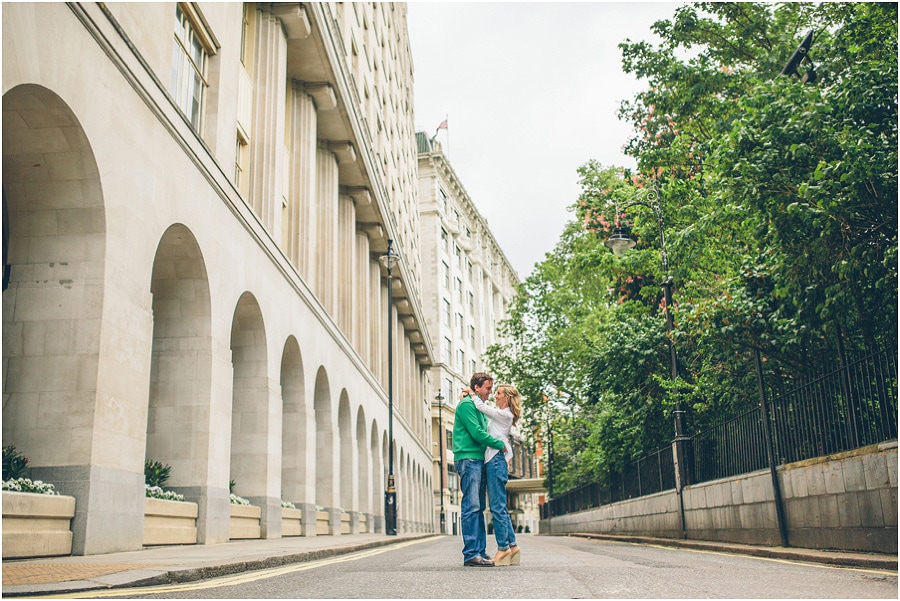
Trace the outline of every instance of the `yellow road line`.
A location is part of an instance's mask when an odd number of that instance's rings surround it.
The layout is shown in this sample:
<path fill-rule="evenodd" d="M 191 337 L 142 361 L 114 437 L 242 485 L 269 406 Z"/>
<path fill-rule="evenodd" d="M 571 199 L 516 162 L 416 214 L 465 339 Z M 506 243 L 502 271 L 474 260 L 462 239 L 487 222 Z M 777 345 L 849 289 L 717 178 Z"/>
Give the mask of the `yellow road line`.
<path fill-rule="evenodd" d="M 239 585 L 288 574 L 370 557 L 389 551 L 396 550 L 422 542 L 430 539 L 420 539 L 386 546 L 374 549 L 326 559 L 255 571 L 203 581 L 173 585 L 164 585 L 136 588 L 128 588 L 124 587 L 113 589 L 96 590 L 56 595 L 36 596 L 29 596 L 21 598 L 61 598 L 65 599 L 120 598 L 124 595 L 132 596 L 134 595 L 161 594 Z"/>

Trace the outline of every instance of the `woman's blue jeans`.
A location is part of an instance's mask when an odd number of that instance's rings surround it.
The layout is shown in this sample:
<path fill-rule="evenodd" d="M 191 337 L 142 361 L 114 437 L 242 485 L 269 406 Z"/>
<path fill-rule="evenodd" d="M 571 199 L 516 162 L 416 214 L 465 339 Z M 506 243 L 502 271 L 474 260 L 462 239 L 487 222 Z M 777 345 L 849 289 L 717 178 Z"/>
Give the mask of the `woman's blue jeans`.
<path fill-rule="evenodd" d="M 508 479 L 508 466 L 503 452 L 498 452 L 491 460 L 485 463 L 485 468 L 490 509 L 492 514 L 494 532 L 499 550 L 503 551 L 516 544 L 515 534 L 507 506 L 507 495 L 506 486 Z"/>
<path fill-rule="evenodd" d="M 462 536 L 464 545 L 463 553 L 465 562 L 486 553 L 486 534 L 484 512 L 486 507 L 485 494 L 484 462 L 480 460 L 464 459 L 456 461 L 456 467 L 460 480 L 460 487 L 462 495 L 460 512 Z"/>

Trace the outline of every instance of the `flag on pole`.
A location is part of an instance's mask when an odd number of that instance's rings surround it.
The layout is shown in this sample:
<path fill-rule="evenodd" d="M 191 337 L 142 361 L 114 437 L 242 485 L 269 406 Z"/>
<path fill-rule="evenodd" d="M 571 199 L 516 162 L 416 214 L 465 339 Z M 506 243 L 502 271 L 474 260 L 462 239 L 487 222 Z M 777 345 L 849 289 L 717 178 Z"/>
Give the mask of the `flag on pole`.
<path fill-rule="evenodd" d="M 435 135 L 442 129 L 448 129 L 448 120 L 445 116 L 445 118 L 441 124 L 437 127 Z"/>

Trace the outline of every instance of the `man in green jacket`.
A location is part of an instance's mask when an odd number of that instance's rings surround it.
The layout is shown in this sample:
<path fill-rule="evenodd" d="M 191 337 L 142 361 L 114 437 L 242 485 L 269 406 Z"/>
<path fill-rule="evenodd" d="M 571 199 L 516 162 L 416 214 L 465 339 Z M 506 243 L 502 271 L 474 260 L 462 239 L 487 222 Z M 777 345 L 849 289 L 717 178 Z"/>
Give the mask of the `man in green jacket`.
<path fill-rule="evenodd" d="M 488 446 L 502 451 L 505 446 L 504 442 L 488 434 L 487 429 L 488 424 L 487 417 L 476 409 L 472 396 L 465 396 L 456 407 L 453 435 L 453 454 L 462 494 L 461 507 L 461 526 L 464 545 L 463 553 L 465 566 L 490 567 L 494 565 L 486 553 L 486 532 L 484 514 L 486 507 L 486 481 L 484 477 L 484 459 L 485 451 Z M 473 375 L 470 381 L 470 389 L 484 400 L 488 400 L 493 388 L 493 380 L 491 376 L 481 371 Z"/>

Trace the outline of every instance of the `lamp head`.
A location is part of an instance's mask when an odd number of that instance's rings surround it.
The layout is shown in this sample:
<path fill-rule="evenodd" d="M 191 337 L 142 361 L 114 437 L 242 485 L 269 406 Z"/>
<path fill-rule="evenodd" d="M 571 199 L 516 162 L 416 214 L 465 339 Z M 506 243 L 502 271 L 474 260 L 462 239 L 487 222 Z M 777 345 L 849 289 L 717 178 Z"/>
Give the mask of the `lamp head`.
<path fill-rule="evenodd" d="M 616 227 L 613 234 L 604 242 L 604 245 L 611 250 L 617 258 L 621 258 L 625 253 L 636 245 L 636 243 L 627 233 L 627 229 L 620 227 Z"/>
<path fill-rule="evenodd" d="M 392 268 L 398 265 L 401 259 L 400 255 L 393 249 L 393 240 L 389 238 L 387 252 L 379 257 L 379 261 L 385 266 L 390 274 L 392 270 Z"/>

